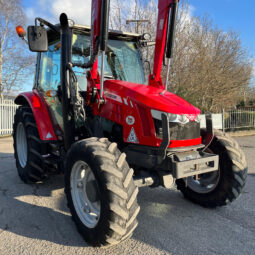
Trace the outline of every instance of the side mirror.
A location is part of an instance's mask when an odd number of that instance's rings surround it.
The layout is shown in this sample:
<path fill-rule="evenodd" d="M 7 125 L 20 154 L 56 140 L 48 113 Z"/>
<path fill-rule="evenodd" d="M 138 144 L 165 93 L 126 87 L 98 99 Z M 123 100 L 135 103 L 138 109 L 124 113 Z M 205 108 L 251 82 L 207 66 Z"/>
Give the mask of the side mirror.
<path fill-rule="evenodd" d="M 48 50 L 48 41 L 47 32 L 45 28 L 41 26 L 29 26 L 27 30 L 27 34 L 29 47 L 30 51 L 35 52 L 47 52 Z"/>

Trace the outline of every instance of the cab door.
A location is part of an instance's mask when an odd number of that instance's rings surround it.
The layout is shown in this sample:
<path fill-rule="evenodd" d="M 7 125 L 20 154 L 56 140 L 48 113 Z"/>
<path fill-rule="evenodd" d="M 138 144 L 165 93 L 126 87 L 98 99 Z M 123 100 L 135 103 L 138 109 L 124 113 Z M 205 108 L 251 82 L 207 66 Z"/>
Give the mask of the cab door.
<path fill-rule="evenodd" d="M 49 43 L 48 51 L 40 53 L 39 60 L 39 69 L 38 74 L 37 89 L 40 94 L 43 98 L 48 106 L 52 120 L 56 126 L 59 126 L 63 131 L 63 125 L 62 108 L 61 103 L 58 98 L 57 95 L 58 86 L 61 86 L 60 79 L 61 47 L 59 39 Z"/>

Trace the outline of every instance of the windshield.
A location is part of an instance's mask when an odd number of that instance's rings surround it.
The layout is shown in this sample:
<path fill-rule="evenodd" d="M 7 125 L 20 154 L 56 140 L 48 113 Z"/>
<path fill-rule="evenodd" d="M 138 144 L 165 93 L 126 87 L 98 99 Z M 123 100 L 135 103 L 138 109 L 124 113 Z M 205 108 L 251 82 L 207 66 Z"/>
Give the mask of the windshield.
<path fill-rule="evenodd" d="M 118 40 L 108 40 L 108 46 L 105 57 L 105 69 L 104 74 L 105 78 L 114 79 L 132 82 L 141 84 L 145 84 L 145 80 L 141 57 L 137 48 L 135 42 L 126 41 Z M 80 34 L 73 34 L 72 55 L 72 63 L 85 63 L 89 60 L 90 48 L 90 38 L 88 35 Z M 79 84 L 81 90 L 86 90 L 86 70 L 78 67 L 73 68 L 77 76 Z M 98 69 L 100 72 L 101 62 L 101 58 L 99 55 L 98 62 Z"/>

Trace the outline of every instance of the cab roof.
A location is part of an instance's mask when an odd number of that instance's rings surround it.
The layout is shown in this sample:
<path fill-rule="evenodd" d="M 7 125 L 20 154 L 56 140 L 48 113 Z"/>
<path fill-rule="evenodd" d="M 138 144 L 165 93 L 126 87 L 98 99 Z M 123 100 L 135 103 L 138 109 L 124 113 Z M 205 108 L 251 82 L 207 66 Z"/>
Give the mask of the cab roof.
<path fill-rule="evenodd" d="M 140 39 L 138 38 L 142 36 L 139 34 L 134 33 L 126 32 L 115 30 L 113 30 L 109 29 L 109 35 L 117 37 L 123 37 L 137 39 L 135 40 Z M 89 26 L 77 24 L 75 24 L 72 26 L 69 27 L 79 30 L 81 30 L 86 32 L 90 32 L 91 31 L 91 27 Z"/>

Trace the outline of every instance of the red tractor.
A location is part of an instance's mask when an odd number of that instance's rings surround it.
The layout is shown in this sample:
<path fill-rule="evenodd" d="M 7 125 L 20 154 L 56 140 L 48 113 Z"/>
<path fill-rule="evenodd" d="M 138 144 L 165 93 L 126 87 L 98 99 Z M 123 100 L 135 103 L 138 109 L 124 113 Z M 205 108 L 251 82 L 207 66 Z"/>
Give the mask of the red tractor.
<path fill-rule="evenodd" d="M 167 91 L 169 70 L 175 31 L 175 24 L 178 0 L 159 0 L 158 20 L 155 49 L 154 67 L 146 83 L 143 65 L 144 61 L 140 50 L 151 43 L 146 36 L 116 31 L 108 31 L 109 11 L 109 0 L 92 0 L 92 18 L 91 27 L 76 25 L 62 13 L 60 17 L 60 24 L 54 25 L 40 18 L 36 18 L 34 26 L 28 26 L 27 38 L 30 50 L 38 53 L 34 86 L 32 92 L 21 93 L 14 101 L 20 106 L 15 115 L 13 136 L 16 162 L 19 176 L 26 184 L 44 181 L 49 174 L 63 172 L 65 176 L 65 191 L 69 208 L 78 230 L 87 242 L 96 246 L 104 246 L 116 244 L 130 237 L 137 226 L 137 217 L 140 208 L 137 202 L 138 187 L 146 186 L 171 188 L 175 183 L 186 199 L 206 207 L 222 206 L 236 199 L 243 190 L 247 174 L 247 166 L 244 154 L 234 140 L 219 131 L 213 132 L 211 114 L 206 115 L 206 129 L 200 129 L 199 110 L 178 96 Z M 168 65 L 166 81 L 162 82 L 161 71 L 164 58 Z M 20 27 L 16 30 L 22 38 L 26 35 Z"/>

